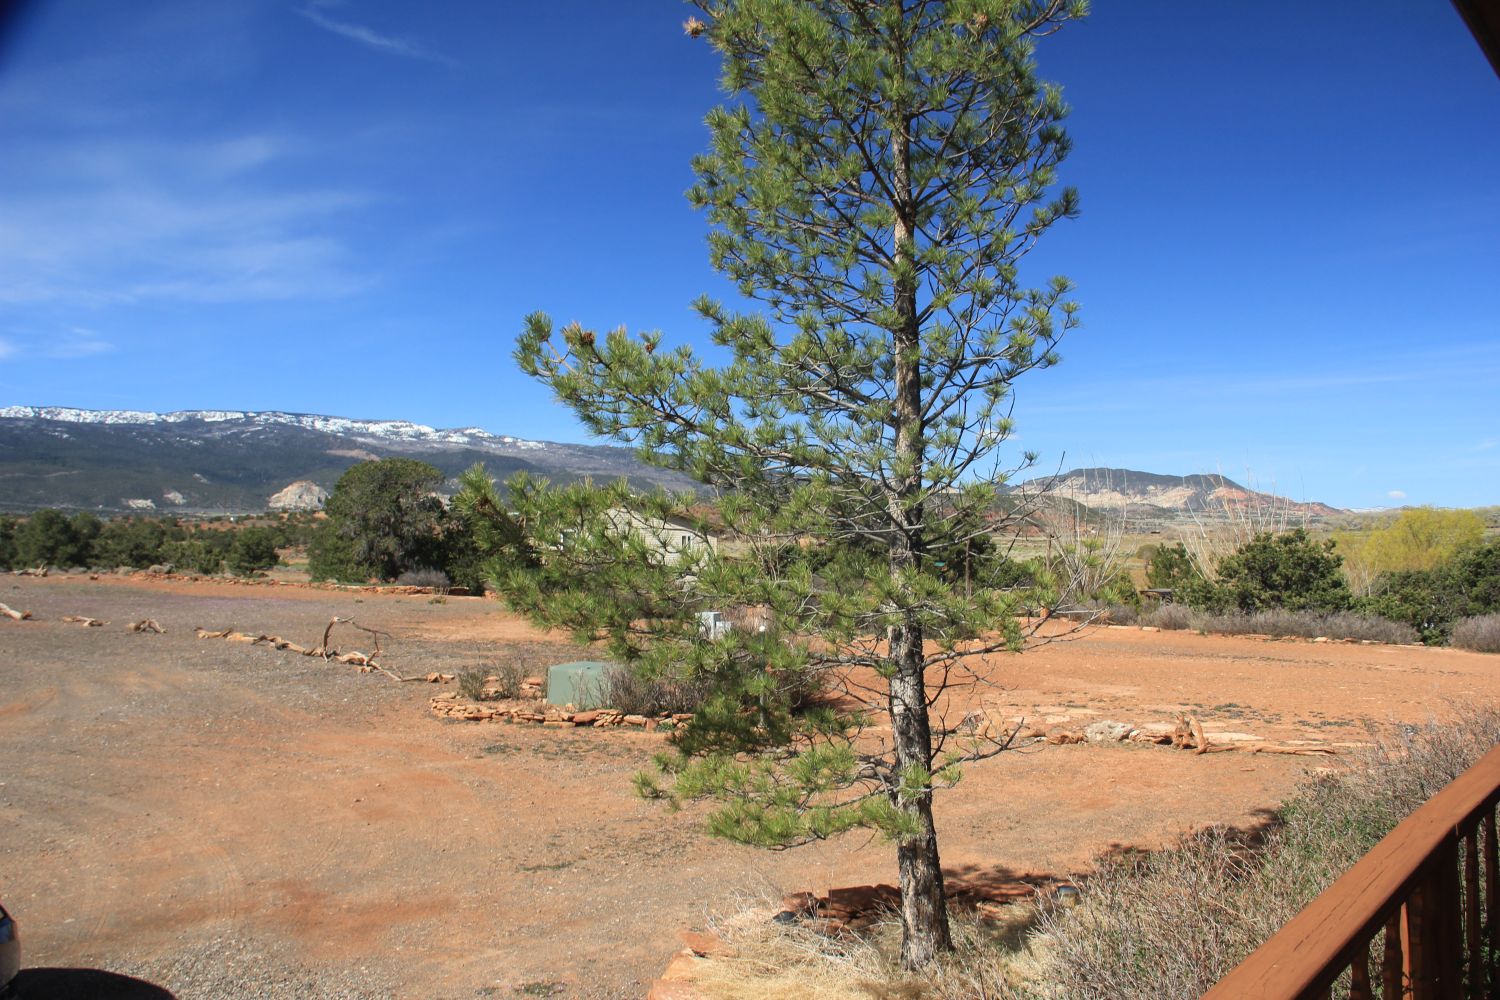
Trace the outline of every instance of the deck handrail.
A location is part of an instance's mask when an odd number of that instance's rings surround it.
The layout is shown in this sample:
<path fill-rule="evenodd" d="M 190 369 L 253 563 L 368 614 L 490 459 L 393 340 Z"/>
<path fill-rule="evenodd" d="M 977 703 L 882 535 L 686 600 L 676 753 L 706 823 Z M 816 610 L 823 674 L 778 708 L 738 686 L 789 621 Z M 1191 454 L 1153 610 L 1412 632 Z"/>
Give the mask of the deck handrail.
<path fill-rule="evenodd" d="M 1471 995 L 1489 995 L 1480 970 L 1473 968 L 1487 939 L 1493 956 L 1500 930 L 1494 807 L 1500 800 L 1500 747 L 1496 747 L 1405 819 L 1360 860 L 1203 996 L 1203 1000 L 1288 1000 L 1326 996 L 1344 971 L 1352 971 L 1351 997 L 1370 997 L 1368 958 L 1370 944 L 1383 927 L 1387 932 L 1382 978 L 1385 998 L 1461 997 L 1467 943 Z M 1485 887 L 1481 892 L 1478 879 L 1479 827 L 1485 829 Z M 1459 881 L 1459 847 L 1465 846 L 1463 887 Z M 1482 937 L 1480 898 L 1487 903 Z"/>

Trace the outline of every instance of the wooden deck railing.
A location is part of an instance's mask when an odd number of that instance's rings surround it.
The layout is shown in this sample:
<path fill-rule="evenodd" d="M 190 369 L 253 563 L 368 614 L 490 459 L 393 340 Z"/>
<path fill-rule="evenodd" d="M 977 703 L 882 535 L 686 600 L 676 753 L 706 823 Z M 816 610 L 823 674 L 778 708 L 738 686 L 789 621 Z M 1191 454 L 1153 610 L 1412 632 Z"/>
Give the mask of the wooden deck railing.
<path fill-rule="evenodd" d="M 1203 1000 L 1282 1000 L 1328 998 L 1347 972 L 1347 996 L 1354 1000 L 1371 998 L 1429 1000 L 1500 995 L 1500 855 L 1497 851 L 1496 805 L 1500 798 L 1500 750 L 1498 746 L 1408 817 L 1345 874 L 1208 992 Z M 1372 956 L 1372 945 L 1383 930 L 1383 946 Z"/>

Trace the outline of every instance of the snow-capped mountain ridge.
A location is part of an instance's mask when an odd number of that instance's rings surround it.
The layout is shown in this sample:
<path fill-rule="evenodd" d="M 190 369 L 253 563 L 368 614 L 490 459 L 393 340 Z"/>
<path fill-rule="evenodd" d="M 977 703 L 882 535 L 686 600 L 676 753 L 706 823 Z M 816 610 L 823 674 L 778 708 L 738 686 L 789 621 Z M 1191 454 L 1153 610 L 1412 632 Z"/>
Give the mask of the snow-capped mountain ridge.
<path fill-rule="evenodd" d="M 689 492 L 700 486 L 679 473 L 645 464 L 631 450 L 612 446 L 540 441 L 492 433 L 476 426 L 442 429 L 404 420 L 374 420 L 279 411 L 187 410 L 166 413 L 45 406 L 0 406 L 0 511 L 26 511 L 50 507 L 108 512 L 165 509 L 186 513 L 249 513 L 291 502 L 283 495 L 290 485 L 299 486 L 297 502 L 307 507 L 318 490 L 331 492 L 341 474 L 357 461 L 390 457 L 412 457 L 436 467 L 456 490 L 456 477 L 477 462 L 499 481 L 521 472 L 563 483 L 589 478 L 605 483 L 624 478 L 638 488 Z"/>
<path fill-rule="evenodd" d="M 139 425 L 244 422 L 266 426 L 290 426 L 332 434 L 369 436 L 394 441 L 459 445 L 500 444 L 526 449 L 543 449 L 546 443 L 492 433 L 477 427 L 442 429 L 403 420 L 374 420 L 272 411 L 191 410 L 164 412 L 121 410 L 95 410 L 64 407 L 0 406 L 0 418 L 46 420 L 67 423 L 117 425 Z"/>

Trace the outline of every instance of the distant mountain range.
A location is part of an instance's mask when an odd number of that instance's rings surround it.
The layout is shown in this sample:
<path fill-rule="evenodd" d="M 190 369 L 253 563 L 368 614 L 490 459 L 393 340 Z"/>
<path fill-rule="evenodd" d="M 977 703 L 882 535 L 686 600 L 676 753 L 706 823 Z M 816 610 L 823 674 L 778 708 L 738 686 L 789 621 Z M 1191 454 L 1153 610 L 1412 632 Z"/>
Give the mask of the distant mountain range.
<path fill-rule="evenodd" d="M 479 428 L 439 429 L 400 420 L 366 420 L 285 412 L 205 411 L 152 412 L 13 406 L 0 408 L 0 511 L 26 511 L 47 507 L 115 512 L 152 510 L 190 514 L 251 513 L 273 508 L 316 509 L 346 468 L 361 460 L 404 455 L 430 462 L 451 480 L 473 463 L 482 461 L 492 476 L 502 480 L 522 470 L 560 482 L 626 479 L 638 487 L 687 491 L 699 486 L 686 477 L 641 463 L 629 449 L 547 442 L 494 434 Z M 1327 516 L 1342 512 L 1325 504 L 1295 502 L 1250 490 L 1219 475 L 1168 476 L 1122 469 L 1089 468 L 1029 481 L 1018 489 L 1035 491 L 1050 482 L 1053 493 L 1094 509 L 1124 508 L 1132 514 L 1167 517 L 1258 506 L 1300 516 Z"/>
<path fill-rule="evenodd" d="M 290 507 L 314 505 L 348 467 L 362 460 L 403 455 L 429 462 L 451 479 L 474 462 L 483 462 L 491 474 L 501 480 L 523 470 L 564 483 L 590 476 L 603 482 L 625 477 L 636 486 L 688 490 L 698 485 L 684 476 L 642 463 L 626 448 L 552 443 L 494 434 L 479 428 L 438 429 L 401 420 L 364 420 L 284 412 L 182 411 L 169 413 L 20 406 L 0 407 L 0 510 L 26 511 L 49 506 L 106 512 L 155 510 L 197 514 L 260 512 L 266 510 L 275 496 Z"/>
<path fill-rule="evenodd" d="M 1073 470 L 1054 477 L 1041 477 L 1022 484 L 1020 490 L 1037 490 L 1049 488 L 1055 493 L 1096 509 L 1124 509 L 1133 515 L 1160 516 L 1236 513 L 1246 511 L 1283 514 L 1300 518 L 1333 516 L 1347 512 L 1322 503 L 1293 501 L 1276 495 L 1252 490 L 1218 474 L 1199 474 L 1184 476 L 1163 475 L 1116 468 L 1085 468 Z"/>

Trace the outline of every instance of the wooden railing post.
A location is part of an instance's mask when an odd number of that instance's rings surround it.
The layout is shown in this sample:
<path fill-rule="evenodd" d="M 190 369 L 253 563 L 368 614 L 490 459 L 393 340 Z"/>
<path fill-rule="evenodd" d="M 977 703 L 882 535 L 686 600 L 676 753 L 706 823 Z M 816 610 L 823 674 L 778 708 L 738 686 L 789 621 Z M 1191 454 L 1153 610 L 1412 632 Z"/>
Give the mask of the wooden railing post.
<path fill-rule="evenodd" d="M 1497 828 L 1494 807 L 1487 809 L 1483 818 L 1484 838 L 1484 882 L 1486 901 L 1485 921 L 1489 950 L 1489 967 L 1486 971 L 1487 986 L 1492 993 L 1500 989 L 1500 983 L 1496 982 L 1496 970 L 1493 963 L 1500 959 L 1500 846 L 1497 842 Z"/>
<path fill-rule="evenodd" d="M 1469 830 L 1464 842 L 1464 869 L 1463 888 L 1465 948 L 1465 968 L 1467 972 L 1468 989 L 1467 996 L 1473 1000 L 1485 995 L 1484 966 L 1480 920 L 1479 844 L 1479 827 Z"/>
<path fill-rule="evenodd" d="M 1402 938 L 1404 921 L 1402 908 L 1398 908 L 1387 921 L 1385 926 L 1382 968 L 1382 988 L 1384 1000 L 1399 1000 L 1404 994 L 1403 986 L 1405 963 L 1402 945 Z"/>

